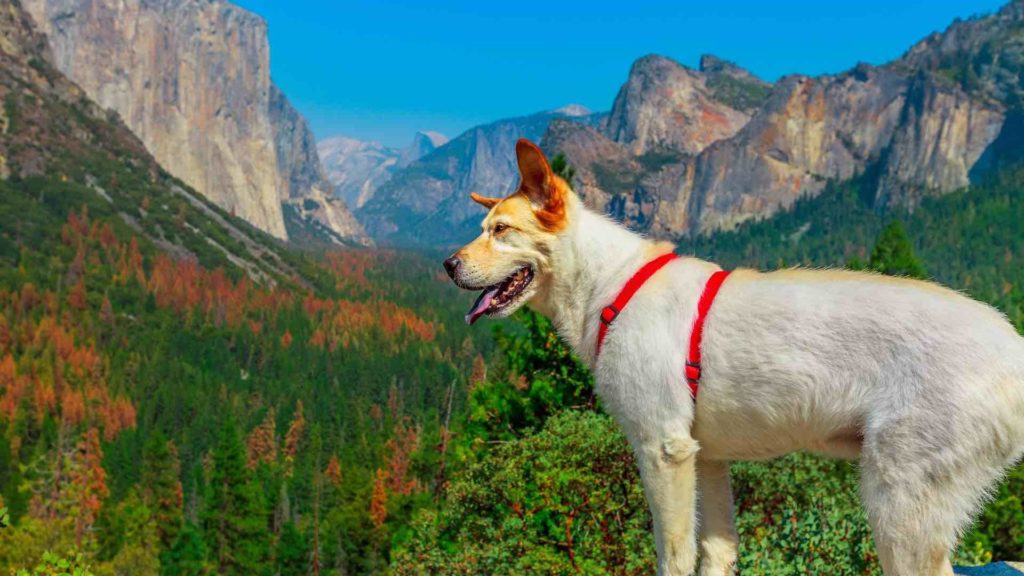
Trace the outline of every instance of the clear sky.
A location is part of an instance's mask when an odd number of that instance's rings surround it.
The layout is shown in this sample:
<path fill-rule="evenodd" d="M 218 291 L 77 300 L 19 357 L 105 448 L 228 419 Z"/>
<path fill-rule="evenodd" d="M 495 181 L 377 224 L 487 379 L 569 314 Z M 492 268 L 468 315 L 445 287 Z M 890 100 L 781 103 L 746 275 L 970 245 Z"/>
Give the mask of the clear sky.
<path fill-rule="evenodd" d="M 272 76 L 312 125 L 318 138 L 342 134 L 398 146 L 407 144 L 416 130 L 437 130 L 451 137 L 478 123 L 579 103 L 595 110 L 608 110 L 634 59 L 654 52 L 695 67 L 701 54 L 710 53 L 732 60 L 770 81 L 789 73 L 814 74 L 840 72 L 861 61 L 877 64 L 892 60 L 925 35 L 945 28 L 954 18 L 995 11 L 1003 2 L 992 0 L 862 0 L 858 2 L 808 1 L 691 1 L 661 2 L 644 0 L 535 2 L 451 1 L 335 0 L 233 0 L 267 19 L 270 31 Z"/>

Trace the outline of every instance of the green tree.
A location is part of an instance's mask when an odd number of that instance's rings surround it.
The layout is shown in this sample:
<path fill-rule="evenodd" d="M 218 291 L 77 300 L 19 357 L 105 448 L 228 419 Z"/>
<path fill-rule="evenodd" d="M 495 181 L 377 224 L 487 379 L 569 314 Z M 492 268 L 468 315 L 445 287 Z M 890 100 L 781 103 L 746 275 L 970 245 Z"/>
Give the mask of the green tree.
<path fill-rule="evenodd" d="M 310 565 L 310 549 L 305 535 L 297 528 L 293 522 L 286 522 L 282 527 L 281 534 L 277 546 L 277 573 L 281 576 L 304 576 L 309 573 Z"/>
<path fill-rule="evenodd" d="M 539 428 L 548 417 L 565 408 L 593 408 L 596 404 L 592 378 L 586 368 L 559 337 L 548 319 L 531 310 L 525 309 L 516 314 L 520 325 L 508 330 L 500 326 L 495 328 L 496 339 L 503 363 L 498 371 L 495 379 L 477 387 L 472 394 L 470 404 L 470 429 L 476 436 L 495 439 L 508 438 L 528 429 Z"/>
<path fill-rule="evenodd" d="M 207 507 L 203 516 L 207 547 L 218 574 L 229 576 L 249 576 L 267 573 L 269 540 L 267 514 L 262 493 L 246 465 L 246 450 L 237 426 L 232 418 L 228 417 L 223 424 L 218 445 L 213 454 L 213 464 L 210 474 Z"/>
<path fill-rule="evenodd" d="M 927 276 L 922 262 L 914 253 L 913 247 L 902 224 L 899 220 L 893 220 L 884 229 L 878 239 L 872 252 L 868 267 L 885 275 L 902 276 L 922 279 Z"/>
<path fill-rule="evenodd" d="M 100 549 L 97 558 L 104 563 L 96 566 L 96 571 L 104 576 L 157 576 L 160 572 L 160 544 L 156 525 L 150 510 L 134 490 L 124 500 L 113 506 L 109 505 L 105 506 L 97 522 L 99 530 Z"/>
<path fill-rule="evenodd" d="M 555 174 L 561 177 L 572 187 L 575 176 L 577 170 L 568 163 L 566 156 L 562 153 L 557 153 L 551 160 L 550 166 Z"/>
<path fill-rule="evenodd" d="M 201 576 L 212 572 L 206 561 L 206 548 L 200 531 L 193 523 L 185 523 L 179 532 L 177 538 L 168 552 L 161 556 L 161 573 L 165 576 Z"/>
<path fill-rule="evenodd" d="M 179 476 L 180 468 L 176 447 L 159 432 L 155 432 L 146 442 L 143 451 L 140 485 L 143 500 L 152 512 L 162 551 L 166 551 L 170 549 L 177 537 L 182 525 L 182 489 Z"/>

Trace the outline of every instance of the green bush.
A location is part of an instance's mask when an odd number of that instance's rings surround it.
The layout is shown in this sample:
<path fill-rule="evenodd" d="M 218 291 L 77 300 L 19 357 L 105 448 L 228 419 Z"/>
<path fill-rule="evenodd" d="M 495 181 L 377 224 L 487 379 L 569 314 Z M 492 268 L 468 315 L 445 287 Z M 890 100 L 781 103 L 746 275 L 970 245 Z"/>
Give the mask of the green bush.
<path fill-rule="evenodd" d="M 395 574 L 494 574 L 652 574 L 654 557 L 651 523 L 629 446 L 608 416 L 588 411 L 566 411 L 550 419 L 538 433 L 500 445 L 452 483 L 447 502 L 441 512 L 423 512 L 415 519 L 409 539 L 393 554 Z"/>

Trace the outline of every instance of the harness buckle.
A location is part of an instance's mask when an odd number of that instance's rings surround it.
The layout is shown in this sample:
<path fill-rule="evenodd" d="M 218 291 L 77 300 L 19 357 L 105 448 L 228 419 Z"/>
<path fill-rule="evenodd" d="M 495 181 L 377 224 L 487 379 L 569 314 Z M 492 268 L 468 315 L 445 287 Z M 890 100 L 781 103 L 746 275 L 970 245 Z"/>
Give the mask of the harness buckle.
<path fill-rule="evenodd" d="M 688 361 L 686 363 L 685 373 L 687 381 L 692 384 L 696 384 L 699 380 L 701 376 L 701 367 L 700 363 L 695 363 Z"/>
<path fill-rule="evenodd" d="M 602 323 L 609 327 L 614 320 L 615 320 L 620 313 L 620 310 L 613 304 L 607 306 L 602 310 L 600 319 Z"/>

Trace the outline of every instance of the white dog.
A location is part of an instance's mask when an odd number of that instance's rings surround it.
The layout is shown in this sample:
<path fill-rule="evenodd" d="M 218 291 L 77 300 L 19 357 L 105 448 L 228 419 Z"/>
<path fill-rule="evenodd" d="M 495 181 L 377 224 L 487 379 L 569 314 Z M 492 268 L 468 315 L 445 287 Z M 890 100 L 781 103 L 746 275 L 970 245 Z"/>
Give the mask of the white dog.
<path fill-rule="evenodd" d="M 862 498 L 871 526 L 886 576 L 952 575 L 949 553 L 999 477 L 1024 452 L 1024 341 L 998 311 L 935 284 L 845 271 L 789 270 L 767 273 L 739 269 L 726 279 L 707 316 L 702 340 L 703 370 L 695 400 L 684 379 L 684 360 L 701 293 L 718 266 L 692 257 L 673 260 L 646 282 L 611 326 L 598 356 L 595 348 L 601 313 L 638 269 L 673 246 L 649 241 L 587 209 L 565 182 L 553 173 L 539 148 L 522 139 L 516 146 L 521 178 L 520 190 L 504 199 L 471 196 L 488 209 L 481 235 L 444 262 L 459 287 L 483 291 L 466 319 L 506 316 L 526 303 L 552 319 L 560 334 L 594 372 L 598 394 L 624 431 L 634 449 L 653 516 L 660 575 L 686 575 L 694 573 L 699 542 L 702 575 L 732 574 L 737 558 L 737 538 L 732 518 L 728 462 L 737 459 L 765 459 L 800 450 L 860 460 Z"/>

